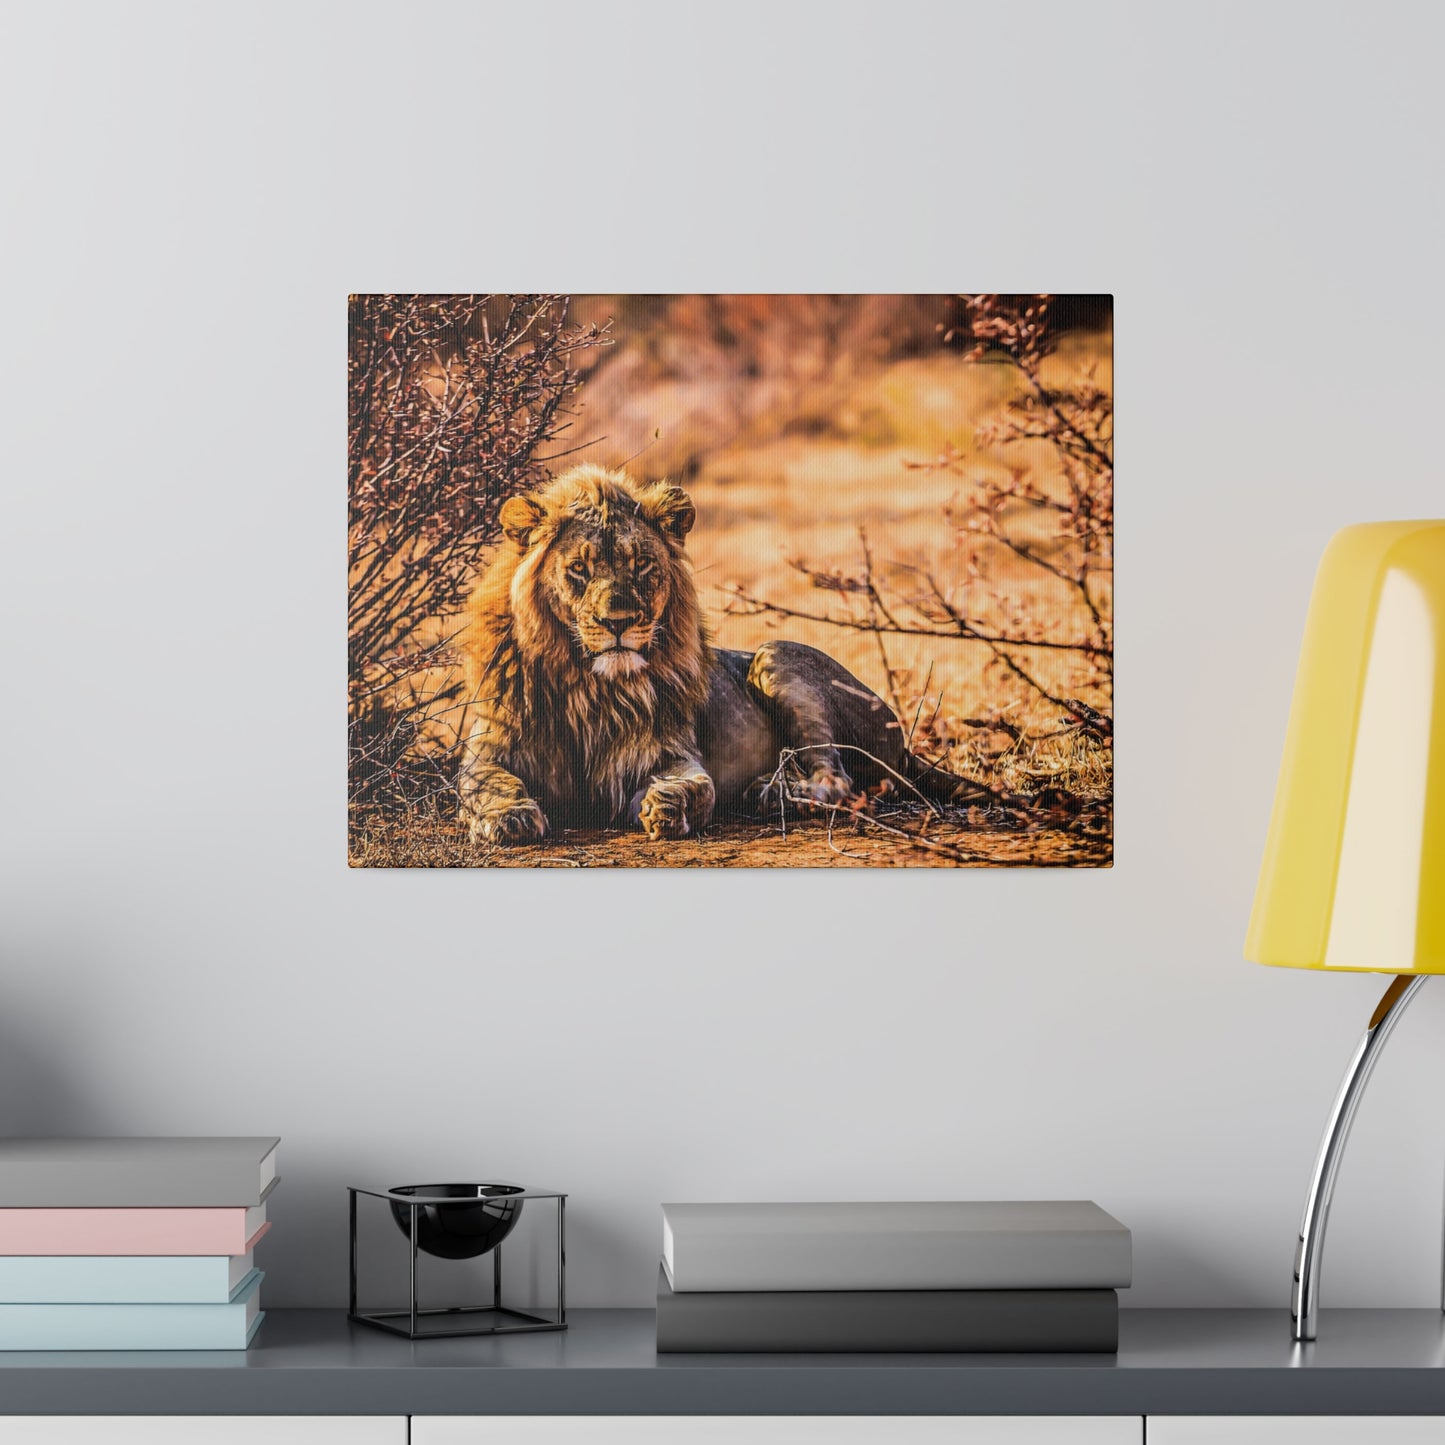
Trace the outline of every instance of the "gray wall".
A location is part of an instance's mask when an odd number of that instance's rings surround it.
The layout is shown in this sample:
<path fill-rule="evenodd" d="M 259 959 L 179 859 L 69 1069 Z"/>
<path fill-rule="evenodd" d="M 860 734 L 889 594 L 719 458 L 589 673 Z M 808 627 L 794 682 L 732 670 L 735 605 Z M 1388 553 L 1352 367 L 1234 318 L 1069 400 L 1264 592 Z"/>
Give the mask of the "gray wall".
<path fill-rule="evenodd" d="M 0 1127 L 9 1132 L 272 1132 L 284 1135 L 284 1180 L 265 1257 L 273 1303 L 338 1301 L 344 1273 L 344 1183 L 491 1173 L 570 1189 L 575 1301 L 644 1304 L 653 1286 L 660 1199 L 1092 1195 L 1137 1231 L 1137 1304 L 1283 1304 L 1305 1175 L 1338 1074 L 1382 983 L 1254 968 L 1240 954 L 1312 570 L 1330 532 L 1351 521 L 1441 513 L 1442 336 L 1439 10 L 1415 6 L 1035 4 L 730 5 L 724 14 L 676 5 L 31 6 L 6 11 L 3 59 L 4 616 L 11 635 L 1 724 Z M 349 874 L 344 853 L 343 343 L 345 293 L 365 289 L 933 290 L 1038 286 L 1116 292 L 1121 436 L 1118 849 L 1112 872 Z M 1406 1020 L 1365 1104 L 1335 1209 L 1326 1303 L 1424 1305 L 1437 1299 L 1445 988 Z"/>

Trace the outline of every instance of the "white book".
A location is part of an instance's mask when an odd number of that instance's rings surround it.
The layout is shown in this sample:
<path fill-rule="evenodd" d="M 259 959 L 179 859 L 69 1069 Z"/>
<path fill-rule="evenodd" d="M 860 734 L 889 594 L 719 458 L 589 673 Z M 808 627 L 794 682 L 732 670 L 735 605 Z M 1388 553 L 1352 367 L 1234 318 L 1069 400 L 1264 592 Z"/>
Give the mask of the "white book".
<path fill-rule="evenodd" d="M 663 1265 L 674 1292 L 818 1290 L 1114 1289 L 1128 1287 L 1132 1276 L 1131 1237 L 1126 1227 L 1090 1201 L 1020 1201 L 1016 1202 L 920 1202 L 671 1204 L 663 1205 Z"/>

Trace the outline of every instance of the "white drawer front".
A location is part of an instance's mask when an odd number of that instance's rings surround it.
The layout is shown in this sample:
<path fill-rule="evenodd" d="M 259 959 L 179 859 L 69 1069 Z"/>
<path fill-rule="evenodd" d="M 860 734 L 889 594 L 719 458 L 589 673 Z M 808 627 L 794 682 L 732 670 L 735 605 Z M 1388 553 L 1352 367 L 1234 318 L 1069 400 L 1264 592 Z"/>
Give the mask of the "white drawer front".
<path fill-rule="evenodd" d="M 412 1418 L 411 1445 L 1143 1445 L 1143 1423 L 1139 1417 L 1105 1418 L 1035 1417 L 511 1417 L 504 1420 L 482 1417 L 416 1417 Z"/>
<path fill-rule="evenodd" d="M 1285 1417 L 1148 1417 L 1147 1445 L 1445 1445 L 1445 1417 L 1385 1417 L 1313 1416 Z"/>
<path fill-rule="evenodd" d="M 0 1445 L 408 1445 L 408 1423 L 406 1417 L 359 1417 L 251 1416 L 247 1417 L 45 1416 L 28 1417 L 0 1416 Z"/>

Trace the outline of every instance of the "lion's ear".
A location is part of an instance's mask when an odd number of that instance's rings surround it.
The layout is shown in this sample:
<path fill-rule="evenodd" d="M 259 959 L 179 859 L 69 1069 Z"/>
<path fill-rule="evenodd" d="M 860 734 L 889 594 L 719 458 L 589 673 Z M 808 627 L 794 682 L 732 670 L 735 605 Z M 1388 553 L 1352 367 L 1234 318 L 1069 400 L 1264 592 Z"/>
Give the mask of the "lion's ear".
<path fill-rule="evenodd" d="M 510 498 L 502 506 L 499 513 L 499 522 L 506 536 L 521 550 L 527 550 L 533 532 L 546 516 L 544 507 L 532 497 L 523 495 Z"/>
<path fill-rule="evenodd" d="M 679 541 L 683 540 L 691 530 L 696 520 L 695 506 L 686 492 L 676 486 L 662 485 L 649 490 L 640 500 L 642 514 L 663 533 Z"/>

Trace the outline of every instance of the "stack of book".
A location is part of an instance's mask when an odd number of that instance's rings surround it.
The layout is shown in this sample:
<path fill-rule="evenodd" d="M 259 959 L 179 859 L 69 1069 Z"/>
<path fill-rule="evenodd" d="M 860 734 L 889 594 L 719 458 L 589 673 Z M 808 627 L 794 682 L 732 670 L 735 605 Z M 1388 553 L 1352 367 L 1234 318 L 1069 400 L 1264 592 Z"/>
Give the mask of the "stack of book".
<path fill-rule="evenodd" d="M 657 1310 L 657 1349 L 664 1352 L 1114 1351 L 1118 1344 L 1118 1292 L 1131 1278 L 1131 1236 L 1125 1226 L 1088 1201 L 788 1204 L 665 1204 L 664 1235 Z"/>
<path fill-rule="evenodd" d="M 0 1350 L 245 1349 L 262 1320 L 253 1248 L 268 1228 L 266 1202 L 276 1183 L 276 1138 L 59 1139 L 0 1140 Z"/>

